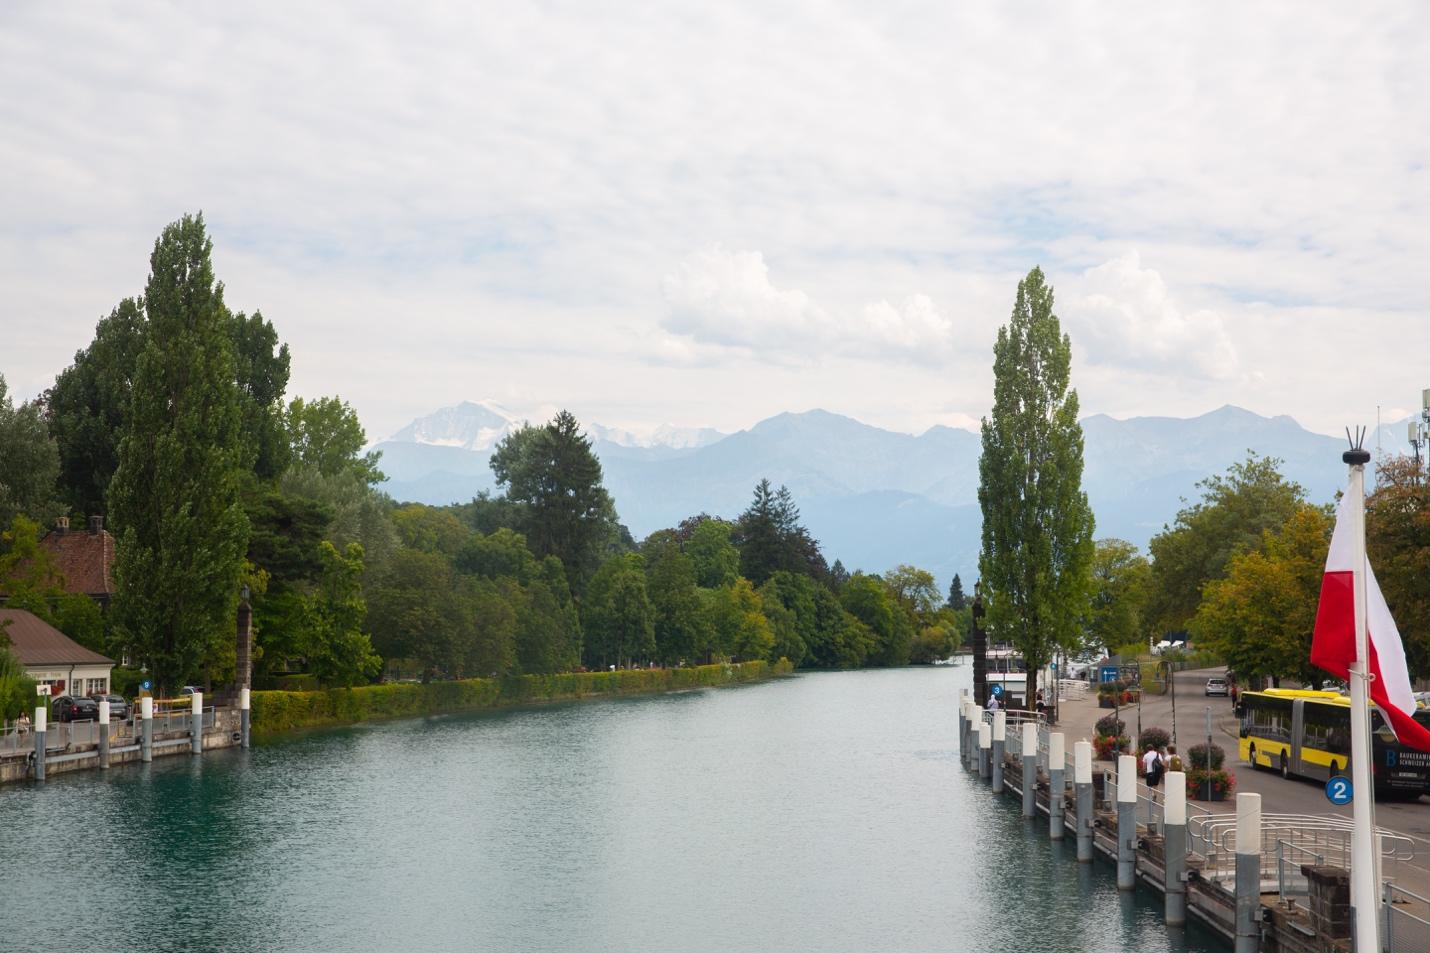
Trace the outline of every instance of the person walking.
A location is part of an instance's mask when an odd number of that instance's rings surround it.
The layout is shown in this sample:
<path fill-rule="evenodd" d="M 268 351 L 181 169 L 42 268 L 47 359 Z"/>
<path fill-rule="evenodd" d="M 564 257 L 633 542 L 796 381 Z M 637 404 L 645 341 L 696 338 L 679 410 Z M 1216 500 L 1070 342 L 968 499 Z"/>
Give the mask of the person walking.
<path fill-rule="evenodd" d="M 18 734 L 22 737 L 26 735 L 30 730 L 31 724 L 28 713 L 22 711 L 17 723 Z"/>
<path fill-rule="evenodd" d="M 1152 800 L 1157 802 L 1157 792 L 1166 766 L 1161 753 L 1156 747 L 1150 747 L 1143 755 L 1144 781 L 1149 790 Z"/>
<path fill-rule="evenodd" d="M 998 694 L 990 695 L 990 696 L 985 709 L 991 712 L 998 710 L 1000 706 Z"/>

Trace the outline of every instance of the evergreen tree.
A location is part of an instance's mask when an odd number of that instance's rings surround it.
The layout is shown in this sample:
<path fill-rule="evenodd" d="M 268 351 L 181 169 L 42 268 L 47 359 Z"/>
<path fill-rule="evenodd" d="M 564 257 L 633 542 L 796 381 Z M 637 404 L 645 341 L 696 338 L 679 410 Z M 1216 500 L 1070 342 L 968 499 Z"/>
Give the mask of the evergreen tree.
<path fill-rule="evenodd" d="M 1015 644 L 1031 672 L 1041 671 L 1058 648 L 1076 645 L 1089 604 L 1089 569 L 1093 553 L 1093 516 L 1082 487 L 1083 447 L 1076 390 L 1070 389 L 1071 346 L 1053 310 L 1053 291 L 1037 267 L 1020 282 L 1010 323 L 1000 329 L 995 347 L 993 410 L 982 422 L 979 499 L 982 513 L 982 543 L 979 566 L 988 604 L 987 615 L 990 634 Z"/>
<path fill-rule="evenodd" d="M 740 575 L 749 580 L 758 587 L 782 566 L 781 516 L 779 499 L 768 478 L 762 478 L 756 486 L 751 504 L 741 516 L 739 522 Z"/>
<path fill-rule="evenodd" d="M 241 428 L 243 436 L 243 466 L 264 481 L 274 480 L 287 469 L 291 455 L 283 418 L 283 400 L 290 374 L 290 358 L 287 344 L 279 344 L 276 329 L 257 312 L 250 317 L 241 312 L 229 318 L 229 327 L 235 362 L 235 379 L 239 389 Z"/>
<path fill-rule="evenodd" d="M 963 588 L 959 574 L 955 573 L 951 583 L 947 600 L 946 605 L 950 610 L 959 611 L 964 608 L 967 600 Z"/>
<path fill-rule="evenodd" d="M 116 471 L 108 489 L 109 513 L 120 535 L 116 564 L 115 624 L 128 651 L 150 667 L 160 688 L 169 690 L 198 675 L 201 664 L 218 646 L 232 642 L 238 583 L 250 529 L 239 498 L 239 469 L 242 453 L 240 406 L 222 286 L 215 282 L 210 259 L 212 246 L 199 215 L 170 224 L 156 242 L 144 301 L 150 331 L 139 359 Z"/>

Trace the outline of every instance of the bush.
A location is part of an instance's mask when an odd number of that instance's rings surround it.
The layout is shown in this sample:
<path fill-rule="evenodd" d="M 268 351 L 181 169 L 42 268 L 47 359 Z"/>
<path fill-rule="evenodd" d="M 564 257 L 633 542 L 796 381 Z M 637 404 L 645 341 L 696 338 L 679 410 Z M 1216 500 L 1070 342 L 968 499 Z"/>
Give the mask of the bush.
<path fill-rule="evenodd" d="M 1093 742 L 1095 757 L 1099 760 L 1111 760 L 1114 756 L 1114 751 L 1126 754 L 1131 754 L 1131 739 L 1126 736 L 1117 736 L 1097 735 Z"/>
<path fill-rule="evenodd" d="M 1188 777 L 1198 769 L 1205 770 L 1208 766 L 1208 745 L 1203 743 L 1192 746 L 1187 753 L 1192 772 L 1189 772 Z M 1213 771 L 1220 771 L 1223 767 L 1225 759 L 1225 753 L 1221 745 L 1211 744 L 1210 767 Z"/>
<path fill-rule="evenodd" d="M 1143 730 L 1138 740 L 1138 753 L 1143 753 L 1152 748 L 1159 748 L 1169 745 L 1171 740 L 1169 732 L 1159 727 L 1150 727 Z"/>
<path fill-rule="evenodd" d="M 1236 788 L 1235 775 L 1223 770 L 1192 769 L 1186 776 L 1187 793 L 1189 798 L 1206 800 L 1208 791 L 1208 779 L 1210 778 L 1213 799 L 1228 799 Z"/>
<path fill-rule="evenodd" d="M 1095 724 L 1095 731 L 1097 736 L 1122 736 L 1126 729 L 1125 722 L 1113 715 L 1101 717 Z"/>

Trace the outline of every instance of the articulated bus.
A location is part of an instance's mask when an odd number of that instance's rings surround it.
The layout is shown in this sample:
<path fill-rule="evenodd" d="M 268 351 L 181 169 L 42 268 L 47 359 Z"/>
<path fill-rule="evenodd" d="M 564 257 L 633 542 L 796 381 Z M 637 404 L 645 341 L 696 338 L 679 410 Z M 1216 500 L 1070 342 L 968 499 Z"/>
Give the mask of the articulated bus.
<path fill-rule="evenodd" d="M 1243 692 L 1238 700 L 1241 720 L 1239 756 L 1255 768 L 1278 769 L 1283 777 L 1294 776 L 1322 780 L 1349 773 L 1350 751 L 1350 698 L 1335 692 L 1282 689 Z M 1372 706 L 1371 715 L 1373 777 L 1377 795 L 1413 797 L 1430 792 L 1430 755 L 1401 745 L 1385 719 Z M 1430 728 L 1430 709 L 1416 712 L 1415 719 Z"/>

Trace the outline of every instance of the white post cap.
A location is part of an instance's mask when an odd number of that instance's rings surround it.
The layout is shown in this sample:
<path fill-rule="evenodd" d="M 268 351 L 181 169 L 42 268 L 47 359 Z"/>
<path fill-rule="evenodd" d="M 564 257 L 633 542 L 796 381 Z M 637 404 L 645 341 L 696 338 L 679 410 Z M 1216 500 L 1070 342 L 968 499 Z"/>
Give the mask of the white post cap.
<path fill-rule="evenodd" d="M 141 700 L 141 719 L 152 719 L 153 715 L 153 698 L 150 696 L 144 696 Z"/>
<path fill-rule="evenodd" d="M 99 723 L 102 725 L 109 725 L 111 712 L 110 707 L 110 702 L 106 699 L 101 699 L 99 703 Z"/>
<path fill-rule="evenodd" d="M 1075 778 L 1075 784 L 1092 784 L 1092 746 L 1090 742 L 1084 740 L 1074 743 Z"/>
<path fill-rule="evenodd" d="M 239 706 L 241 710 L 249 710 L 251 706 L 251 690 L 245 687 L 240 689 Z"/>
<path fill-rule="evenodd" d="M 1038 751 L 1037 726 L 1032 722 L 1024 722 L 1022 728 L 1022 746 L 1021 753 L 1024 758 L 1036 758 Z"/>
<path fill-rule="evenodd" d="M 992 743 L 991 728 L 987 722 L 979 722 L 978 735 L 979 747 L 982 749 L 991 749 Z"/>
<path fill-rule="evenodd" d="M 994 712 L 993 723 L 993 741 L 1006 741 L 1006 713 L 1001 707 Z"/>
<path fill-rule="evenodd" d="M 1050 770 L 1057 770 L 1064 769 L 1066 764 L 1065 737 L 1062 732 L 1052 732 L 1049 736 L 1049 762 Z"/>
<path fill-rule="evenodd" d="M 1137 758 L 1132 755 L 1121 755 L 1118 759 L 1117 798 L 1118 803 L 1137 803 Z"/>
<path fill-rule="evenodd" d="M 47 718 L 48 712 L 45 707 L 41 706 L 36 708 L 36 712 L 34 722 L 34 730 L 37 732 L 47 732 Z"/>
<path fill-rule="evenodd" d="M 1167 773 L 1163 782 L 1165 793 L 1164 819 L 1166 824 L 1173 825 L 1185 825 L 1187 816 L 1187 794 L 1184 772 L 1173 771 Z"/>
<path fill-rule="evenodd" d="M 1261 795 L 1254 793 L 1238 793 L 1236 799 L 1237 828 L 1236 833 L 1236 853 L 1259 855 L 1261 848 Z"/>
<path fill-rule="evenodd" d="M 201 716 L 203 707 L 203 692 L 195 692 L 192 697 L 192 713 L 196 716 Z"/>

